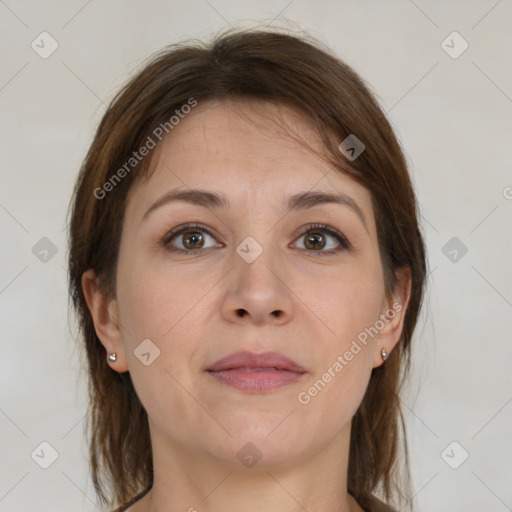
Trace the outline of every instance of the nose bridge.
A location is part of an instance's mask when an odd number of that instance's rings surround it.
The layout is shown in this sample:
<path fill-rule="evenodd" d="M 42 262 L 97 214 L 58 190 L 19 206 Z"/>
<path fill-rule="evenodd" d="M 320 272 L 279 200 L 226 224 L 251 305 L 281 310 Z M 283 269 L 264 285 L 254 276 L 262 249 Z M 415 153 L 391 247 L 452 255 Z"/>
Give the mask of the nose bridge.
<path fill-rule="evenodd" d="M 255 291 L 259 290 L 260 295 L 262 290 L 269 294 L 276 294 L 279 281 L 276 276 L 279 271 L 279 259 L 278 248 L 274 240 L 271 232 L 266 232 L 263 228 L 258 232 L 245 238 L 236 246 L 236 253 L 235 266 L 237 278 L 241 283 Z"/>
<path fill-rule="evenodd" d="M 238 222 L 239 228 L 237 235 L 241 238 L 236 247 L 236 252 L 244 264 L 251 266 L 257 263 L 256 267 L 261 271 L 265 270 L 259 266 L 265 267 L 264 263 L 271 267 L 278 251 L 275 226 L 279 220 L 277 211 L 272 208 L 268 199 L 268 195 L 264 196 L 261 192 L 253 193 L 251 191 L 245 194 L 245 200 L 243 205 L 239 204 L 244 210 L 244 215 L 241 215 Z M 263 208 L 262 205 L 268 205 Z"/>
<path fill-rule="evenodd" d="M 259 222 L 258 229 L 251 230 L 252 234 L 247 236 L 236 246 L 234 255 L 233 268 L 231 275 L 232 284 L 224 305 L 227 309 L 226 312 L 232 319 L 234 314 L 237 318 L 248 315 L 254 321 L 260 323 L 272 318 L 274 322 L 276 318 L 283 320 L 288 318 L 291 313 L 292 307 L 291 293 L 285 284 L 283 261 L 279 252 L 274 236 L 265 223 Z"/>

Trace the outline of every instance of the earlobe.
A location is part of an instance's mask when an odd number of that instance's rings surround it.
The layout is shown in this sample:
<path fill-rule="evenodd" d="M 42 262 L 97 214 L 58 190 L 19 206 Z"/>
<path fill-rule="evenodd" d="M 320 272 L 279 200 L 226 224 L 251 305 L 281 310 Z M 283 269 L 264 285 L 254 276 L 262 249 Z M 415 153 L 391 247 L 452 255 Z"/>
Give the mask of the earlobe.
<path fill-rule="evenodd" d="M 411 275 L 409 267 L 402 267 L 396 270 L 397 283 L 394 293 L 383 301 L 383 306 L 380 317 L 384 324 L 377 337 L 376 342 L 373 367 L 379 366 L 386 361 L 401 338 L 405 316 L 409 302 L 411 293 Z"/>
<path fill-rule="evenodd" d="M 117 303 L 115 299 L 105 297 L 99 285 L 98 278 L 93 270 L 91 268 L 82 274 L 82 288 L 87 305 L 92 317 L 96 333 L 100 341 L 105 348 L 107 353 L 106 364 L 108 364 L 115 370 L 119 372 L 127 371 L 128 369 L 124 352 L 124 345 L 121 330 L 118 322 Z M 111 355 L 115 353 L 115 358 Z"/>

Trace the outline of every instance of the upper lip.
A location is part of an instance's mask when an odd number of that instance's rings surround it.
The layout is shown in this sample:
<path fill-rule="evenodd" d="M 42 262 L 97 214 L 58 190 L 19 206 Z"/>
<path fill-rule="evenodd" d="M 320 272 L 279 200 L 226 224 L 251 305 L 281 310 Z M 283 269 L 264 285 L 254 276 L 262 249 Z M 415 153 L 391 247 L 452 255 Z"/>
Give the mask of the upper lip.
<path fill-rule="evenodd" d="M 305 369 L 297 363 L 289 358 L 279 353 L 273 352 L 266 352 L 258 354 L 246 351 L 231 354 L 218 360 L 214 364 L 207 368 L 207 371 L 222 371 L 239 368 L 275 368 L 279 370 L 286 370 L 301 373 L 305 373 Z"/>

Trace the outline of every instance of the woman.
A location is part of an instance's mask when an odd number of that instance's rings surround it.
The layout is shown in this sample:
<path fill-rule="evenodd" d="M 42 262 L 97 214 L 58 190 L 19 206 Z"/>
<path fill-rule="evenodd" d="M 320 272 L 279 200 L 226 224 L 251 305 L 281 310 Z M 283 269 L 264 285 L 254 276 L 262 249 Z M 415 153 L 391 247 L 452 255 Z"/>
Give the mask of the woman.
<path fill-rule="evenodd" d="M 69 264 L 70 289 L 85 344 L 90 378 L 90 450 L 92 479 L 101 502 L 132 512 L 191 510 L 388 511 L 411 501 L 405 432 L 403 436 L 403 473 L 398 472 L 400 428 L 404 429 L 398 396 L 409 366 L 411 340 L 421 306 L 425 271 L 425 256 L 415 196 L 401 149 L 385 116 L 358 75 L 316 42 L 282 33 L 253 30 L 226 32 L 208 45 L 177 45 L 157 54 L 115 97 L 101 122 L 77 180 L 71 209 Z"/>

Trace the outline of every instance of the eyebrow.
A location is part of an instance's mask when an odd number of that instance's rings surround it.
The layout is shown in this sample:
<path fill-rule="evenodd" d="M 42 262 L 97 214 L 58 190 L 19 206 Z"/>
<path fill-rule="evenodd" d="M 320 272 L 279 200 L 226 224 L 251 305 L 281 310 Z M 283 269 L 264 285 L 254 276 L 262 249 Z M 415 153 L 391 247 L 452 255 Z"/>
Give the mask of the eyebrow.
<path fill-rule="evenodd" d="M 152 212 L 161 207 L 172 202 L 181 201 L 206 208 L 226 209 L 230 208 L 230 203 L 225 195 L 203 190 L 195 189 L 180 191 L 175 190 L 167 193 L 154 202 L 142 217 L 141 222 L 145 220 Z M 338 204 L 347 206 L 355 212 L 362 222 L 367 232 L 369 233 L 367 222 L 361 209 L 353 199 L 345 194 L 332 194 L 321 192 L 314 192 L 308 191 L 289 196 L 286 203 L 287 212 L 295 210 L 305 210 L 317 206 L 327 204 Z"/>

